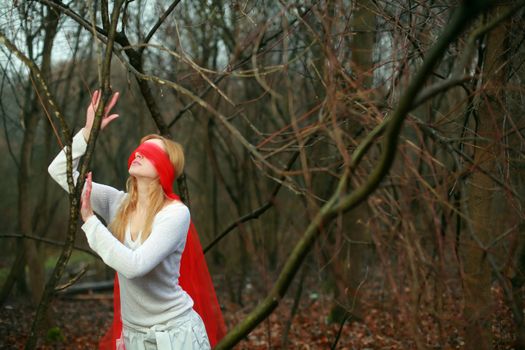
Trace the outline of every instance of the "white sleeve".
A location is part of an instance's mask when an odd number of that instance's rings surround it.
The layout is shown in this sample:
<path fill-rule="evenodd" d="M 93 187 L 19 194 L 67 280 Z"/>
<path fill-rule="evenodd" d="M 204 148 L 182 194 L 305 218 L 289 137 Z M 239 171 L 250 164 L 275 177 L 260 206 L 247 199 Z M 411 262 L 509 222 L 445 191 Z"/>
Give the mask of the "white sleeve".
<path fill-rule="evenodd" d="M 94 211 L 101 216 L 108 222 L 116 211 L 117 207 L 124 197 L 126 193 L 109 186 L 104 185 L 93 182 L 91 197 L 91 203 Z M 48 167 L 48 171 L 51 177 L 66 191 L 68 191 L 67 176 L 67 158 L 64 150 L 62 150 L 55 158 Z M 73 137 L 72 147 L 73 169 L 73 176 L 74 184 L 76 184 L 79 173 L 77 170 L 80 158 L 83 156 L 86 150 L 87 145 L 81 130 Z"/>
<path fill-rule="evenodd" d="M 97 217 L 93 215 L 82 225 L 82 229 L 85 233 L 90 247 L 100 256 L 105 263 L 129 279 L 140 277 L 148 273 L 169 255 L 178 249 L 182 250 L 186 242 L 186 238 L 190 222 L 190 214 L 188 208 L 183 205 L 172 205 L 169 207 L 165 208 L 155 217 L 151 233 L 148 237 L 137 249 L 133 250 L 127 247 L 114 237 L 112 233 L 101 223 Z"/>

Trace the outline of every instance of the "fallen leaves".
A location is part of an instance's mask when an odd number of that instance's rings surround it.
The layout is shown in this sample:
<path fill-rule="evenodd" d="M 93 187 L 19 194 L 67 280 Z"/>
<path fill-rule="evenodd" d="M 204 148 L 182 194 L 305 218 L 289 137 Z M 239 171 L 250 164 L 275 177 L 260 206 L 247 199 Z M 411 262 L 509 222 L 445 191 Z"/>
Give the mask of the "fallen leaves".
<path fill-rule="evenodd" d="M 235 349 L 240 350 L 285 349 L 331 349 L 341 324 L 327 322 L 332 304 L 327 297 L 320 295 L 318 298 L 304 298 L 291 322 L 286 347 L 283 347 L 283 335 L 290 319 L 292 299 L 284 299 L 276 310 L 244 339 Z M 56 323 L 46 339 L 42 338 L 37 349 L 96 349 L 98 340 L 109 326 L 112 319 L 112 300 L 110 294 L 101 295 L 97 294 L 74 299 L 58 299 L 53 302 L 53 310 Z M 365 306 L 366 314 L 361 322 L 351 320 L 344 325 L 336 349 L 384 349 L 394 350 L 416 349 L 416 343 L 407 324 L 406 315 L 399 311 L 399 305 L 380 303 L 372 295 L 368 295 Z M 446 313 L 438 315 L 420 312 L 417 322 L 420 339 L 424 339 L 426 348 L 448 350 L 463 349 L 465 344 L 462 337 L 460 303 L 443 307 Z M 22 349 L 32 321 L 34 309 L 26 303 L 18 301 L 3 306 L 0 311 L 0 349 Z M 495 300 L 493 321 L 494 350 L 511 349 L 514 338 L 514 326 L 511 314 L 503 299 L 503 294 L 499 288 L 493 288 L 493 295 Z M 241 307 L 233 303 L 224 303 L 224 315 L 229 328 L 238 323 L 247 315 L 256 302 L 255 297 L 248 307 Z"/>

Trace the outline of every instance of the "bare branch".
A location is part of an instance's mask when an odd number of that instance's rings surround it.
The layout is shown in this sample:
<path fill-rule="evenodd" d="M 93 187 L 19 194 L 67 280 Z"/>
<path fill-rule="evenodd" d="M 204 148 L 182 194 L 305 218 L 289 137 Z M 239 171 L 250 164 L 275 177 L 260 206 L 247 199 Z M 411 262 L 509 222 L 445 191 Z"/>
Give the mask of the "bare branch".
<path fill-rule="evenodd" d="M 281 181 L 275 187 L 266 203 L 258 208 L 236 220 L 236 221 L 232 223 L 220 234 L 210 243 L 203 249 L 204 254 L 205 254 L 226 236 L 230 232 L 241 224 L 250 220 L 259 218 L 261 215 L 274 205 L 274 200 L 282 186 L 282 181 L 285 177 L 281 177 Z M 287 169 L 290 169 L 293 164 L 299 155 L 299 152 L 295 152 L 295 153 L 292 157 L 288 163 Z"/>
<path fill-rule="evenodd" d="M 450 79 L 444 80 L 428 87 L 420 93 L 418 95 L 413 104 L 412 109 L 419 107 L 419 106 L 435 96 L 446 91 L 451 88 L 469 81 L 474 78 L 470 76 L 464 76 L 462 77 L 451 77 Z"/>
<path fill-rule="evenodd" d="M 175 0 L 168 8 L 159 18 L 155 24 L 150 30 L 146 36 L 143 42 L 143 44 L 147 44 L 153 36 L 155 33 L 165 20 L 173 11 L 180 2 L 180 0 Z M 139 49 L 139 53 L 142 54 L 143 50 L 147 47 L 143 46 Z"/>
<path fill-rule="evenodd" d="M 56 285 L 55 292 L 59 292 L 63 290 L 68 288 L 73 285 L 87 272 L 88 266 L 86 263 L 85 265 L 83 265 L 80 271 L 67 282 L 61 285 L 57 286 Z"/>
<path fill-rule="evenodd" d="M 15 234 L 3 233 L 5 234 L 0 234 L 0 238 L 11 238 L 30 239 L 48 244 L 61 247 L 65 246 L 65 243 L 60 241 L 53 240 L 48 238 L 30 235 Z M 75 245 L 73 248 L 80 251 L 87 253 L 99 259 L 101 258 L 95 253 L 91 250 L 81 247 Z"/>

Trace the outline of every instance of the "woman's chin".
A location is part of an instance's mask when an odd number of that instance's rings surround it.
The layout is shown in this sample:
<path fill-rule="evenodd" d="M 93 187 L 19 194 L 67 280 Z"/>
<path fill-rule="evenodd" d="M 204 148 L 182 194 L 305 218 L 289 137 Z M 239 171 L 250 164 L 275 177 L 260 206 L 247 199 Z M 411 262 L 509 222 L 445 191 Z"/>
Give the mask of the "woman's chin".
<path fill-rule="evenodd" d="M 129 174 L 131 176 L 138 180 L 143 180 L 150 181 L 154 180 L 158 178 L 158 175 L 156 174 L 151 174 L 138 171 L 134 171 L 133 169 L 130 169 Z"/>
<path fill-rule="evenodd" d="M 133 169 L 130 169 L 128 172 L 130 176 L 137 178 L 142 176 L 141 175 L 140 172 Z"/>

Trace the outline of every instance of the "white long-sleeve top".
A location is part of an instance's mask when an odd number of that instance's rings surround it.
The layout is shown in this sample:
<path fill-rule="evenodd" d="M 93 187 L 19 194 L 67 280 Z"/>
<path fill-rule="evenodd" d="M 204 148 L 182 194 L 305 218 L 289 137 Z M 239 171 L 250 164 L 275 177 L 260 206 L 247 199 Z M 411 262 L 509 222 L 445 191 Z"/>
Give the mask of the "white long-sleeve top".
<path fill-rule="evenodd" d="M 165 324 L 192 308 L 193 302 L 191 298 L 178 284 L 180 262 L 190 222 L 190 211 L 181 201 L 176 201 L 166 206 L 155 216 L 150 236 L 141 244 L 140 236 L 133 242 L 128 227 L 123 245 L 94 214 L 82 226 L 82 230 L 85 232 L 89 246 L 101 257 L 104 262 L 118 272 L 121 298 L 121 312 L 123 324 L 136 329 L 150 328 L 155 325 Z M 94 211 L 108 223 L 112 221 L 127 194 L 112 187 L 93 182 L 91 197 L 91 203 Z M 68 191 L 66 169 L 66 156 L 63 149 L 48 167 L 49 174 L 61 187 Z M 73 137 L 72 152 L 75 184 L 79 174 L 77 170 L 80 157 L 85 153 L 87 144 L 81 132 Z"/>

